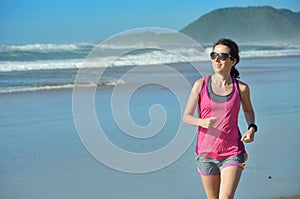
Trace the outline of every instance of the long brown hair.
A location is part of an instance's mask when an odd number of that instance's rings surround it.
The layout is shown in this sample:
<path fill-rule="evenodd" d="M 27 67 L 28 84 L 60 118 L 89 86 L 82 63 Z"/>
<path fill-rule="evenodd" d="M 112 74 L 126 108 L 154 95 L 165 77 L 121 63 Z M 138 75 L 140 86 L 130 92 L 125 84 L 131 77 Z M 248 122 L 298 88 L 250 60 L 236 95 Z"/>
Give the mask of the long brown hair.
<path fill-rule="evenodd" d="M 216 45 L 223 45 L 228 47 L 229 49 L 230 47 L 230 51 L 229 53 L 231 57 L 229 58 L 233 60 L 235 59 L 236 61 L 235 65 L 231 68 L 231 72 L 230 73 L 231 77 L 238 78 L 239 78 L 240 73 L 239 72 L 236 68 L 235 66 L 239 63 L 240 59 L 239 54 L 239 48 L 237 44 L 233 41 L 229 39 L 223 38 L 219 40 L 214 44 L 213 49 L 214 49 Z"/>

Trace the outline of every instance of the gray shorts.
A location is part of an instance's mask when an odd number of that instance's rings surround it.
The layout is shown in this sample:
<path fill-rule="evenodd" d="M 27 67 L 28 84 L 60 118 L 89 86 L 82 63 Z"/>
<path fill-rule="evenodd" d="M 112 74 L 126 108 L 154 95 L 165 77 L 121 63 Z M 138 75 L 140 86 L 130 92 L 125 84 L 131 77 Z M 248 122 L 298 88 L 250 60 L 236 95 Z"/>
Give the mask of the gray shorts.
<path fill-rule="evenodd" d="M 211 158 L 207 158 L 199 156 L 196 156 L 196 161 L 198 170 L 201 175 L 205 176 L 209 176 L 220 175 L 220 171 L 224 168 L 230 166 L 234 166 L 242 168 L 244 168 L 245 165 L 247 160 L 247 155 L 246 153 L 238 156 L 234 156 L 224 159 L 220 160 L 216 160 Z"/>

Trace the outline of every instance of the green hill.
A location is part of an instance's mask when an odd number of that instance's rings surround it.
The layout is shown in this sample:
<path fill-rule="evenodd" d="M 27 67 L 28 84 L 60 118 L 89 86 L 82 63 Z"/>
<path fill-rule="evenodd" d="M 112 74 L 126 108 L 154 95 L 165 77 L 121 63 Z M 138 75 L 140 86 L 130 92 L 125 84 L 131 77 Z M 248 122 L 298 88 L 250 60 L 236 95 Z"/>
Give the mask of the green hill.
<path fill-rule="evenodd" d="M 278 9 L 268 6 L 263 6 L 261 7 L 229 8 L 225 8 L 216 10 L 204 15 L 195 21 L 183 28 L 180 32 L 184 33 L 202 43 L 210 43 L 214 42 L 220 38 L 224 37 L 233 39 L 240 43 L 245 42 L 257 42 L 290 41 L 300 41 L 300 12 L 296 13 L 286 9 Z"/>

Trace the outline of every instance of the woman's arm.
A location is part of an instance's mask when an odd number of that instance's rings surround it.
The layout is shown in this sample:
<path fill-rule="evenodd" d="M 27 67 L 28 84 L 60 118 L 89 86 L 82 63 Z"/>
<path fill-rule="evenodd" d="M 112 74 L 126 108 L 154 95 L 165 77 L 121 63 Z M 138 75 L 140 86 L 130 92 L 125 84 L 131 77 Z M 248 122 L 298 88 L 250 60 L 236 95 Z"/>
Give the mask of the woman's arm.
<path fill-rule="evenodd" d="M 247 122 L 248 126 L 251 124 L 255 124 L 255 116 L 251 101 L 250 96 L 250 90 L 247 84 L 244 83 L 239 81 L 239 86 L 241 94 L 241 101 L 244 114 L 246 122 Z M 247 142 L 253 142 L 254 140 L 254 134 L 256 130 L 254 127 L 250 127 L 247 131 L 242 137 L 241 140 Z"/>
<path fill-rule="evenodd" d="M 189 124 L 189 125 L 200 126 L 205 128 L 209 128 L 212 127 L 216 120 L 216 118 L 215 117 L 207 118 L 199 118 L 194 116 L 194 113 L 196 108 L 199 101 L 199 95 L 204 79 L 203 77 L 195 82 L 189 96 L 184 112 L 183 117 L 183 122 Z"/>

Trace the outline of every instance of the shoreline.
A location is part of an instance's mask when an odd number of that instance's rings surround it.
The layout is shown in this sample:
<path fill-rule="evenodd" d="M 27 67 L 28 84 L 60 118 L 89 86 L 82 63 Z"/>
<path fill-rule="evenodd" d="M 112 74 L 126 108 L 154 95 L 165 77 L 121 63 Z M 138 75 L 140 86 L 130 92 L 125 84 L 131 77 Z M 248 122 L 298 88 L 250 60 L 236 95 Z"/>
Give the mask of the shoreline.
<path fill-rule="evenodd" d="M 25 87 L 21 84 L 14 87 L 8 89 L 4 87 L 0 94 L 6 94 L 22 92 L 29 92 L 48 91 L 52 90 L 73 89 L 76 76 L 81 68 L 72 68 L 68 69 L 54 69 L 32 70 L 32 78 L 41 78 L 44 72 L 51 74 L 53 70 L 57 74 L 62 74 L 62 75 L 50 77 L 47 83 L 41 83 L 42 87 L 37 81 Z M 259 57 L 243 58 L 237 68 L 241 72 L 243 77 L 246 77 L 255 72 L 257 68 L 256 67 L 260 64 L 264 67 L 272 67 L 267 64 L 272 63 L 276 63 L 277 60 L 287 64 L 289 60 L 294 60 L 299 58 L 300 56 L 295 56 L 291 55 L 289 56 L 281 56 Z M 184 62 L 177 62 L 166 64 L 165 65 L 169 66 L 174 69 L 181 73 L 181 71 L 185 70 L 184 75 L 190 76 L 191 74 L 199 72 L 203 75 L 211 74 L 210 61 L 208 60 L 206 61 Z M 126 83 L 119 79 L 124 74 L 133 68 L 138 66 L 116 66 L 108 68 L 106 72 L 98 83 L 100 87 Z M 160 68 L 163 64 L 150 64 L 148 65 L 143 65 L 143 67 L 152 69 L 151 72 L 154 75 L 161 73 Z M 17 73 L 22 79 L 22 73 L 26 73 L 26 70 L 22 71 L 0 72 L 4 74 L 5 78 L 11 79 L 7 75 L 10 73 Z M 60 78 L 64 79 L 64 75 L 68 75 L 68 79 L 64 80 L 64 81 L 57 84 L 55 78 Z M 99 68 L 83 68 L 89 70 L 95 70 L 96 73 Z M 195 67 L 190 64 L 196 64 L 197 68 L 193 68 Z M 27 79 L 23 79 L 22 81 L 27 81 Z M 100 67 L 99 70 L 103 70 Z M 11 81 L 9 80 L 4 80 L 5 81 Z"/>

